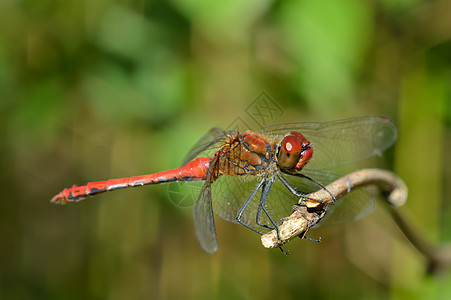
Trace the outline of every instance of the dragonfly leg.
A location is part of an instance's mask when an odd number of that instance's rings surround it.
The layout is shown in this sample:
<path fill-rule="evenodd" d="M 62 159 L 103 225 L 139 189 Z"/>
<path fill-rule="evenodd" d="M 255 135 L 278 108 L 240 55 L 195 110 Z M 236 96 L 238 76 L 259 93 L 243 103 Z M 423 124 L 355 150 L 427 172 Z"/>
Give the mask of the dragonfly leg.
<path fill-rule="evenodd" d="M 261 182 L 257 185 L 251 194 L 248 198 L 244 203 L 238 212 L 236 218 L 237 222 L 242 225 L 262 235 L 263 233 L 252 227 L 248 224 L 244 223 L 242 220 L 242 216 L 244 212 L 252 200 L 255 196 L 258 191 L 266 181 L 266 178 L 263 178 Z"/>
<path fill-rule="evenodd" d="M 278 234 L 278 227 L 267 210 L 265 206 L 266 201 L 267 197 L 275 179 L 275 176 L 273 175 L 270 180 L 264 183 L 256 216 L 256 222 L 259 226 L 273 230 L 275 229 L 277 232 L 277 236 Z M 261 211 L 263 210 L 265 214 L 268 218 L 273 226 L 270 226 L 266 224 L 261 223 Z"/>
<path fill-rule="evenodd" d="M 296 196 L 305 199 L 318 202 L 320 203 L 324 203 L 326 201 L 323 201 L 306 196 L 304 192 L 300 192 L 293 188 L 282 175 L 280 172 L 276 172 L 279 179 L 289 191 L 295 195 Z M 315 180 L 303 174 L 297 173 L 286 173 L 293 176 L 301 177 L 313 182 L 326 191 L 332 198 L 332 203 L 334 203 L 336 199 L 334 195 L 323 185 Z"/>
<path fill-rule="evenodd" d="M 298 197 L 315 201 L 322 203 L 323 201 L 318 200 L 316 199 L 310 198 L 304 194 L 307 194 L 304 192 L 300 192 L 298 191 L 290 185 L 282 175 L 278 172 L 277 174 L 279 179 L 288 190 L 293 194 Z"/>
<path fill-rule="evenodd" d="M 289 255 L 291 254 L 287 251 L 283 251 L 285 250 L 281 248 L 283 247 L 279 247 L 279 248 L 284 255 Z"/>
<path fill-rule="evenodd" d="M 298 236 L 302 239 L 306 239 L 310 241 L 317 242 L 317 243 L 321 242 L 321 237 L 317 238 L 319 239 L 315 239 L 305 236 L 300 236 L 300 235 Z"/>
<path fill-rule="evenodd" d="M 332 199 L 332 203 L 334 203 L 336 200 L 335 196 L 322 184 L 314 179 L 304 174 L 300 173 L 296 173 L 295 176 L 301 177 L 306 179 L 314 183 L 320 187 L 324 190 L 330 195 Z"/>

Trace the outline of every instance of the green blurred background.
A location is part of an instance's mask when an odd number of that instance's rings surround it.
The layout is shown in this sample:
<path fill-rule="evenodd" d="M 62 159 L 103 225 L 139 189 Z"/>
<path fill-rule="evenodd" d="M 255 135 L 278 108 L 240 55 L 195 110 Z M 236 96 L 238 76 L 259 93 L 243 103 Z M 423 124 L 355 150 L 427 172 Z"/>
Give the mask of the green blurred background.
<path fill-rule="evenodd" d="M 267 298 L 364 299 L 451 299 L 450 273 L 436 279 L 424 275 L 425 261 L 404 239 L 381 204 L 372 215 L 358 222 L 310 231 L 311 238 L 322 236 L 322 243 L 295 240 L 288 246 L 289 256 L 261 247 L 259 236 L 243 227 L 216 219 L 220 249 L 213 257 L 201 252 L 194 235 L 191 207 L 179 207 L 171 202 L 165 185 L 109 193 L 66 207 L 49 204 L 50 198 L 66 186 L 89 181 L 145 174 L 177 167 L 197 139 L 213 125 L 226 127 L 239 118 L 255 129 L 258 125 L 246 111 L 263 90 L 281 110 L 269 120 L 273 123 L 330 120 L 365 115 L 386 115 L 395 120 L 400 130 L 399 140 L 378 166 L 396 171 L 409 185 L 409 199 L 404 209 L 419 232 L 434 242 L 451 241 L 450 167 L 451 131 L 451 1 L 392 0 L 368 1 L 355 0 L 251 1 L 135 1 L 0 0 L 0 299 L 263 299 Z"/>

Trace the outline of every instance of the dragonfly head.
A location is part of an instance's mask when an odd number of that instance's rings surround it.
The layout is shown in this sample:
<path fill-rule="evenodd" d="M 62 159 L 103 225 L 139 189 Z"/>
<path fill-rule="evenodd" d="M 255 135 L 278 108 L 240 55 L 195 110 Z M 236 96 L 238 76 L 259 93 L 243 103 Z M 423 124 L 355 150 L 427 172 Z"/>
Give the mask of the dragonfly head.
<path fill-rule="evenodd" d="M 291 132 L 291 134 L 285 136 L 281 143 L 277 155 L 278 165 L 282 168 L 289 171 L 298 171 L 302 169 L 307 163 L 310 159 L 312 155 L 313 151 L 310 144 L 303 135 L 297 132 Z"/>

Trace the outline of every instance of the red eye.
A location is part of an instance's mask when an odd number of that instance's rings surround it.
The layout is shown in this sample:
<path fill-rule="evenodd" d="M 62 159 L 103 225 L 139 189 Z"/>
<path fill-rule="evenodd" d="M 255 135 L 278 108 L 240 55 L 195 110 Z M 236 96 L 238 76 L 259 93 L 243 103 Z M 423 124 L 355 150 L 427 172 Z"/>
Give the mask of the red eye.
<path fill-rule="evenodd" d="M 287 153 L 299 152 L 301 151 L 303 147 L 307 146 L 310 142 L 307 142 L 304 136 L 297 132 L 291 132 L 292 135 L 286 136 L 283 140 L 282 145 L 284 149 Z"/>
<path fill-rule="evenodd" d="M 309 147 L 309 143 L 303 135 L 297 132 L 291 132 L 291 134 L 285 137 L 282 141 L 280 150 L 278 154 L 278 163 L 281 168 L 288 170 L 300 170 L 308 162 L 311 157 L 312 153 L 312 149 Z"/>
<path fill-rule="evenodd" d="M 299 151 L 300 147 L 302 147 L 302 144 L 299 143 L 297 139 L 291 136 L 287 136 L 289 137 L 284 138 L 283 144 L 284 150 L 288 153 Z"/>

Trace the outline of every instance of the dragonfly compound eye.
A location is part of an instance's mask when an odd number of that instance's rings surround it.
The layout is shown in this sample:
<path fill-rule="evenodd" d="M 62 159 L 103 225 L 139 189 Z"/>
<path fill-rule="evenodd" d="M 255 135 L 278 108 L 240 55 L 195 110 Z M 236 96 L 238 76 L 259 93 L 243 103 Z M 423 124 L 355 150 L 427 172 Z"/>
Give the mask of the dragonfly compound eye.
<path fill-rule="evenodd" d="M 303 143 L 304 141 L 298 136 L 293 133 L 288 135 L 282 140 L 278 155 L 278 162 L 279 166 L 285 169 L 290 170 L 294 168 L 297 164 L 302 154 L 303 148 Z"/>
<path fill-rule="evenodd" d="M 292 171 L 299 171 L 308 161 L 311 157 L 312 151 L 310 144 L 303 135 L 297 132 L 291 132 L 291 134 L 287 136 L 282 140 L 278 155 L 278 163 L 281 168 Z"/>

